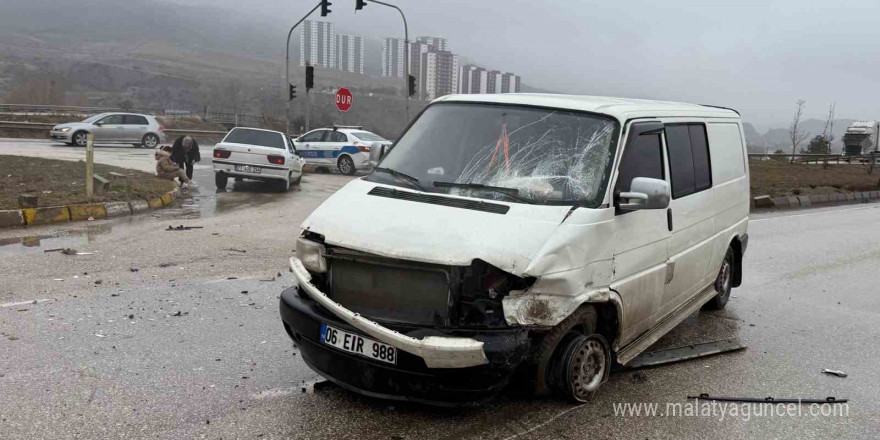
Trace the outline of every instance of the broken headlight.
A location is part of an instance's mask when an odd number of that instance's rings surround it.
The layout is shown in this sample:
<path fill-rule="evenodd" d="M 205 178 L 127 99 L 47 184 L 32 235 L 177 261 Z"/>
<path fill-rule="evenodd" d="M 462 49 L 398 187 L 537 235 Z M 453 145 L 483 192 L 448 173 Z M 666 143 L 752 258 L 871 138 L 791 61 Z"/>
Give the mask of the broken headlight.
<path fill-rule="evenodd" d="M 320 243 L 301 237 L 297 239 L 296 248 L 297 257 L 300 259 L 306 269 L 314 273 L 326 273 L 327 267 L 325 256 L 326 250 L 324 245 Z"/>

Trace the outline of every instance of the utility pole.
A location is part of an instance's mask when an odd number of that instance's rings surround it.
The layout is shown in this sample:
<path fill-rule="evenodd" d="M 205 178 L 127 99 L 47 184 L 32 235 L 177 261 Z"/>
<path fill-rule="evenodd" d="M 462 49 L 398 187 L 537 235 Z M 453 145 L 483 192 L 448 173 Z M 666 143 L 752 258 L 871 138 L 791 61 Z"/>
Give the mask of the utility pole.
<path fill-rule="evenodd" d="M 285 81 L 288 86 L 290 85 L 289 68 L 289 49 L 291 36 L 296 27 L 298 26 L 315 11 L 325 3 L 321 1 L 311 10 L 290 28 L 287 38 L 286 44 L 285 63 Z M 290 100 L 288 100 L 286 106 L 286 124 L 287 134 L 290 134 L 291 129 L 290 118 Z M 308 92 L 307 94 L 307 102 L 308 100 Z"/>
<path fill-rule="evenodd" d="M 410 55 L 410 51 L 408 37 L 408 28 L 405 16 L 402 10 L 397 6 L 377 0 L 370 0 L 368 1 L 396 9 L 400 14 L 403 20 L 405 39 L 404 49 L 405 47 L 404 59 L 405 71 L 403 76 L 404 80 L 404 86 L 403 91 L 406 97 L 405 110 L 405 121 L 404 128 L 409 122 L 409 102 L 410 98 L 409 89 L 410 64 L 409 59 Z"/>
<path fill-rule="evenodd" d="M 307 61 L 305 68 L 306 101 L 305 131 L 308 132 L 310 129 L 310 91 L 314 86 L 314 67 Z"/>
<path fill-rule="evenodd" d="M 94 176 L 93 172 L 94 154 L 94 133 L 88 133 L 87 136 L 86 163 L 86 191 L 87 197 L 91 198 L 94 193 Z"/>

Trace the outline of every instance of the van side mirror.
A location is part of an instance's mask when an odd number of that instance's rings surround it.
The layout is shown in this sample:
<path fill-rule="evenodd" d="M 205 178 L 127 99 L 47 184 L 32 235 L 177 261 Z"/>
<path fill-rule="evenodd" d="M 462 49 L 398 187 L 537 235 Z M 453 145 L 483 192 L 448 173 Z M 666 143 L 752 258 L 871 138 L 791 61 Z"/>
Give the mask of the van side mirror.
<path fill-rule="evenodd" d="M 666 181 L 658 179 L 642 177 L 637 177 L 632 180 L 629 192 L 622 192 L 618 195 L 620 200 L 619 209 L 631 211 L 646 209 L 665 209 L 669 206 L 671 195 L 670 186 Z"/>

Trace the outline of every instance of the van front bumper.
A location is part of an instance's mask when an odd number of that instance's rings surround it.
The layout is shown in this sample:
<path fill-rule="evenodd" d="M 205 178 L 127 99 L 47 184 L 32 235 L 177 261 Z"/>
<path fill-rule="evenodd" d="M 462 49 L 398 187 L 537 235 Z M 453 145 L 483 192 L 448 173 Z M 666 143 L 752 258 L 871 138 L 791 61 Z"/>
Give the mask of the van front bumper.
<path fill-rule="evenodd" d="M 380 325 L 345 309 L 322 294 L 326 301 L 353 315 L 357 320 L 352 321 L 350 316 L 341 316 L 313 296 L 309 290 L 318 290 L 308 282 L 300 281 L 300 285 L 289 288 L 281 294 L 280 311 L 285 329 L 300 349 L 303 360 L 315 371 L 347 389 L 370 396 L 443 405 L 465 405 L 481 403 L 502 389 L 529 355 L 530 341 L 527 331 L 519 327 L 495 330 L 465 330 L 439 329 L 402 325 Z M 320 330 L 323 323 L 350 332 L 368 335 L 398 348 L 397 363 L 393 365 L 344 352 L 320 342 Z"/>

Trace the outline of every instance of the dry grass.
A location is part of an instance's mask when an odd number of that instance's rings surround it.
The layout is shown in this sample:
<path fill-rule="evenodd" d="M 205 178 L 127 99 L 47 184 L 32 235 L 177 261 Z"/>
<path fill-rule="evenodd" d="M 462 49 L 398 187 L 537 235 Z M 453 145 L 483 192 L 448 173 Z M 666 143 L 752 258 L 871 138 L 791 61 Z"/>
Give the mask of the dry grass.
<path fill-rule="evenodd" d="M 768 195 L 772 197 L 794 195 L 804 195 L 838 193 L 860 191 L 877 190 L 880 177 L 880 165 L 873 174 L 867 174 L 867 165 L 857 164 L 829 164 L 828 169 L 823 169 L 822 165 L 810 165 L 769 160 L 770 161 L 750 161 L 751 191 L 753 196 Z"/>
<path fill-rule="evenodd" d="M 85 163 L 81 161 L 77 162 L 18 156 L 0 155 L 0 210 L 18 208 L 18 195 L 22 193 L 31 193 L 39 196 L 39 206 L 55 206 L 59 205 L 111 201 L 126 201 L 140 199 L 156 198 L 177 187 L 173 182 L 161 179 L 151 174 L 133 170 L 98 164 L 94 165 L 95 173 L 107 178 L 111 171 L 129 175 L 131 180 L 131 189 L 121 184 L 112 185 L 110 192 L 90 198 L 85 195 Z"/>

